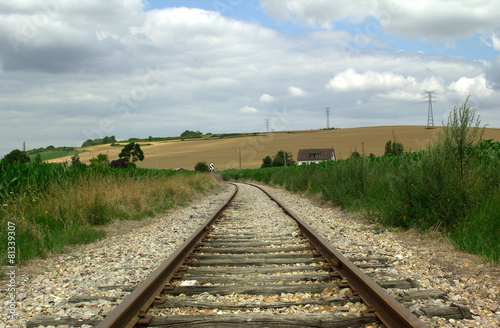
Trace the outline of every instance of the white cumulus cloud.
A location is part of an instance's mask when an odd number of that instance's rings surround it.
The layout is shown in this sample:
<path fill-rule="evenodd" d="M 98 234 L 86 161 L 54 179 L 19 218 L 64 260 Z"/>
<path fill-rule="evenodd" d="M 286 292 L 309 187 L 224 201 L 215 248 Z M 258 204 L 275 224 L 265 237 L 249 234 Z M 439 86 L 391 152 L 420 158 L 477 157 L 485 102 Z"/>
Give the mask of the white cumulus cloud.
<path fill-rule="evenodd" d="M 460 97 L 464 98 L 468 96 L 472 96 L 481 99 L 489 96 L 494 92 L 487 86 L 487 82 L 483 74 L 472 78 L 462 77 L 458 80 L 453 82 L 448 86 L 449 90 L 457 93 Z"/>
<path fill-rule="evenodd" d="M 266 93 L 262 94 L 262 95 L 259 100 L 262 103 L 271 103 L 275 101 L 276 100 L 275 97 L 272 96 Z"/>
<path fill-rule="evenodd" d="M 384 72 L 368 71 L 364 73 L 357 73 L 354 69 L 350 68 L 338 74 L 334 78 L 330 80 L 326 86 L 327 89 L 344 92 L 374 90 L 387 90 L 397 88 L 402 88 L 413 87 L 417 84 L 416 79 L 410 76 L 406 77 L 400 74 L 396 74 L 391 72 Z"/>
<path fill-rule="evenodd" d="M 447 41 L 457 38 L 471 37 L 478 34 L 487 34 L 492 30 L 500 29 L 500 21 L 498 17 L 498 1 L 490 1 L 460 0 L 436 1 L 425 0 L 413 1 L 373 0 L 346 1 L 340 0 L 260 0 L 261 5 L 265 13 L 279 21 L 292 21 L 315 27 L 329 28 L 339 21 L 346 21 L 354 23 L 366 22 L 364 28 L 369 29 L 373 28 L 375 24 L 389 33 L 427 40 L 438 40 Z"/>
<path fill-rule="evenodd" d="M 292 86 L 291 85 L 288 89 L 288 92 L 290 96 L 295 97 L 303 97 L 307 95 L 307 92 L 302 89 L 298 87 Z"/>
<path fill-rule="evenodd" d="M 241 113 L 252 114 L 258 113 L 258 109 L 257 109 L 253 107 L 247 106 L 243 106 L 245 107 L 240 108 L 240 111 Z"/>

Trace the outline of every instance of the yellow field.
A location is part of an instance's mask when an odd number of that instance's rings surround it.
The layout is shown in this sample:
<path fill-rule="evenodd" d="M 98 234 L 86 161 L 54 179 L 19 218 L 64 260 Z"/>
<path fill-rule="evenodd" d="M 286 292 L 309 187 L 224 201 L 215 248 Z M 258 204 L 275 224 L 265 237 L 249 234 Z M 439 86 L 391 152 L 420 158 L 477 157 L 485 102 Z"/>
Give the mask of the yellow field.
<path fill-rule="evenodd" d="M 143 162 L 138 162 L 137 167 L 167 169 L 184 168 L 192 171 L 197 162 L 204 161 L 208 163 L 213 162 L 217 170 L 233 169 L 239 168 L 239 149 L 241 149 L 241 168 L 258 168 L 262 163 L 262 159 L 266 156 L 274 156 L 278 150 L 284 150 L 292 153 L 295 160 L 299 149 L 308 148 L 334 148 L 337 159 L 345 159 L 355 150 L 368 156 L 372 153 L 377 156 L 383 155 L 386 142 L 393 139 L 393 131 L 397 141 L 402 143 L 407 151 L 413 151 L 427 148 L 430 142 L 441 132 L 443 128 L 427 129 L 423 126 L 390 126 L 386 127 L 372 127 L 331 130 L 317 130 L 263 133 L 252 136 L 237 138 L 180 140 L 159 142 L 153 142 L 149 145 L 140 145 L 146 157 Z M 84 148 L 87 152 L 80 154 L 80 159 L 87 164 L 89 159 L 101 153 L 108 154 L 110 160 L 117 159 L 122 147 L 113 147 L 107 145 Z M 500 128 L 487 128 L 483 139 L 493 139 L 500 142 Z M 53 162 L 60 162 L 71 158 L 53 160 Z"/>

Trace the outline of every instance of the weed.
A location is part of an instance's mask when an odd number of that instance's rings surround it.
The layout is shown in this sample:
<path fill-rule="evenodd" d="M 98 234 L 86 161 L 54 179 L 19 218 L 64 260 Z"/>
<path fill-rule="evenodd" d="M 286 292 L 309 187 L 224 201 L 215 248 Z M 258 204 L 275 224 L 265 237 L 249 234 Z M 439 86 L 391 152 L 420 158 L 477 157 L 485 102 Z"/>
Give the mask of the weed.
<path fill-rule="evenodd" d="M 462 106 L 454 108 L 449 117 L 449 122 L 435 144 L 431 145 L 427 150 L 380 157 L 354 157 L 348 160 L 328 161 L 314 165 L 282 168 L 267 168 L 252 170 L 229 171 L 221 172 L 224 179 L 246 179 L 285 186 L 289 190 L 321 195 L 323 200 L 345 209 L 362 211 L 382 224 L 402 229 L 415 228 L 424 231 L 437 228 L 451 238 L 458 248 L 480 255 L 489 261 L 498 262 L 500 258 L 500 244 L 498 240 L 500 231 L 500 143 L 482 139 L 482 130 L 478 119 L 466 100 Z"/>

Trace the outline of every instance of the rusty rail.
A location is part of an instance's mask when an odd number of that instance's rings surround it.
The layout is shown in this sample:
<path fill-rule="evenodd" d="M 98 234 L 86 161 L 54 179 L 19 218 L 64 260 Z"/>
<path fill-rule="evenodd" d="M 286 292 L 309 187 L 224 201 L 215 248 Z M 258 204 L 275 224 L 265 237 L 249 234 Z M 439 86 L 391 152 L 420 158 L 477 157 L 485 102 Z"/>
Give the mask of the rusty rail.
<path fill-rule="evenodd" d="M 346 278 L 355 295 L 359 296 L 368 307 L 367 316 L 376 316 L 387 328 L 429 328 L 405 308 L 370 278 L 319 235 L 308 225 L 283 204 L 274 198 L 258 185 L 249 184 L 260 189 L 273 200 L 289 215 L 297 222 L 301 231 L 321 254 L 329 264 L 337 270 L 342 278 Z M 132 327 L 138 323 L 147 324 L 148 319 L 145 315 L 146 311 L 187 259 L 194 249 L 196 244 L 203 238 L 209 228 L 217 219 L 234 198 L 238 190 L 237 185 L 234 193 L 227 202 L 218 209 L 216 213 L 199 228 L 157 269 L 124 300 L 99 324 L 96 328 L 119 328 Z"/>
<path fill-rule="evenodd" d="M 233 194 L 226 203 L 220 206 L 217 211 L 212 217 L 208 219 L 180 246 L 145 280 L 124 300 L 102 321 L 98 324 L 97 328 L 121 328 L 132 327 L 142 319 L 146 321 L 145 315 L 146 311 L 154 301 L 156 296 L 158 296 L 175 274 L 192 252 L 195 246 L 203 237 L 206 233 L 208 229 L 217 219 L 234 198 L 239 188 L 235 184 L 236 188 Z"/>
<path fill-rule="evenodd" d="M 373 312 L 386 327 L 391 328 L 428 328 L 428 326 L 421 321 L 390 295 L 381 287 L 370 278 L 337 250 L 330 245 L 331 244 L 318 234 L 306 223 L 302 220 L 283 204 L 271 196 L 271 195 L 258 185 L 249 184 L 260 189 L 273 200 L 289 215 L 296 220 L 302 232 L 327 261 L 333 267 L 338 271 L 342 278 L 347 278 L 348 283 L 355 293 L 361 298 L 368 308 L 373 310 Z"/>

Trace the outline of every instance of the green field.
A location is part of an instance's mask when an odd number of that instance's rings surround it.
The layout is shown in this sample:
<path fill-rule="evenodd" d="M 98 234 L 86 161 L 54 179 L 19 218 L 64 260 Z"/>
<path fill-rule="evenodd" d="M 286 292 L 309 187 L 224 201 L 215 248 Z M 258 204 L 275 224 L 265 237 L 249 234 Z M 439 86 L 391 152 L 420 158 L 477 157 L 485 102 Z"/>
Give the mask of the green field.
<path fill-rule="evenodd" d="M 42 161 L 46 161 L 69 156 L 74 156 L 75 154 L 79 154 L 85 152 L 83 151 L 79 151 L 73 150 L 75 151 L 47 151 L 39 153 L 41 155 L 41 159 Z M 34 161 L 37 156 L 37 154 L 29 154 L 31 161 Z"/>
<path fill-rule="evenodd" d="M 367 219 L 382 225 L 406 229 L 415 228 L 425 231 L 432 229 L 437 229 L 450 239 L 457 249 L 479 255 L 489 262 L 500 263 L 500 143 L 481 139 L 481 129 L 473 122 L 462 119 L 470 114 L 466 114 L 449 116 L 451 121 L 437 141 L 426 150 L 378 157 L 354 157 L 350 159 L 324 162 L 314 165 L 226 171 L 222 173 L 225 180 L 248 179 L 282 186 L 291 191 L 305 192 L 312 195 L 319 195 L 323 200 L 346 209 L 363 212 Z"/>
<path fill-rule="evenodd" d="M 117 169 L 106 167 L 67 167 L 55 164 L 37 163 L 26 164 L 17 162 L 12 165 L 3 160 L 0 164 L 0 253 L 2 265 L 14 254 L 8 248 L 10 239 L 15 238 L 15 263 L 17 264 L 34 257 L 43 257 L 52 252 L 61 252 L 65 245 L 89 243 L 106 235 L 99 227 L 118 219 L 139 219 L 161 213 L 175 205 L 184 204 L 198 194 L 217 187 L 214 176 L 192 172 L 180 172 L 165 170 L 131 169 Z"/>

